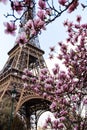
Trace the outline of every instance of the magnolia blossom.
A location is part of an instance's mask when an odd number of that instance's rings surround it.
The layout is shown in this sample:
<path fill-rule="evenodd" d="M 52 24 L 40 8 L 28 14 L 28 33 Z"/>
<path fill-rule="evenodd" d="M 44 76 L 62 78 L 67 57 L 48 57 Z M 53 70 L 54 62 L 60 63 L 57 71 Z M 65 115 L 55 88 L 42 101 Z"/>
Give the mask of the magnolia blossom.
<path fill-rule="evenodd" d="M 46 90 L 47 91 L 51 91 L 52 89 L 52 85 L 48 84 L 44 84 L 46 85 L 44 86 Z"/>
<path fill-rule="evenodd" d="M 55 51 L 55 46 L 51 47 L 50 46 L 50 51 L 53 52 Z"/>
<path fill-rule="evenodd" d="M 34 19 L 34 26 L 37 32 L 41 30 L 42 29 L 46 30 L 45 29 L 45 22 L 43 21 L 39 18 L 38 19 Z"/>
<path fill-rule="evenodd" d="M 46 74 L 48 73 L 48 69 L 46 68 L 44 68 L 40 70 L 41 74 L 45 75 Z"/>
<path fill-rule="evenodd" d="M 59 4 L 63 5 L 64 6 L 66 4 L 67 0 L 58 0 Z"/>
<path fill-rule="evenodd" d="M 76 9 L 79 4 L 80 3 L 76 0 L 69 6 L 68 11 L 70 13 Z"/>
<path fill-rule="evenodd" d="M 48 84 L 53 84 L 53 80 L 54 82 L 53 77 L 49 77 L 44 81 Z"/>
<path fill-rule="evenodd" d="M 41 10 L 40 9 L 37 13 L 37 16 L 42 20 L 44 20 L 46 17 L 45 11 Z"/>
<path fill-rule="evenodd" d="M 49 8 L 48 7 L 45 11 L 47 12 L 45 12 L 47 16 L 48 14 L 50 16 L 52 14 L 52 10 Z"/>
<path fill-rule="evenodd" d="M 15 30 L 16 32 L 17 26 L 16 27 L 15 23 L 11 22 L 12 23 L 5 22 L 7 23 L 4 23 L 5 28 L 6 26 L 5 33 L 8 34 L 15 35 Z"/>
<path fill-rule="evenodd" d="M 29 20 L 32 19 L 33 24 L 32 27 L 31 26 L 28 30 L 28 26 L 24 25 L 26 26 L 25 29 L 27 26 L 27 33 L 29 34 L 29 38 L 34 37 L 36 35 L 40 34 L 43 28 L 44 31 L 46 29 L 46 25 L 47 25 L 52 22 L 61 15 L 64 11 L 68 10 L 69 13 L 75 10 L 77 7 L 79 3 L 79 1 L 77 0 L 69 1 L 68 3 L 68 0 L 58 0 L 59 5 L 58 3 L 59 8 L 57 8 L 56 4 L 55 6 L 55 1 L 53 0 L 51 3 L 50 0 L 37 0 L 36 2 L 38 3 L 39 9 L 37 11 L 37 15 L 41 21 L 40 20 L 38 24 L 38 25 L 35 26 L 34 23 L 35 25 L 35 21 L 38 21 L 37 19 L 33 19 L 31 18 L 35 18 L 31 16 L 32 14 L 33 13 L 29 14 L 28 12 L 29 18 Z M 14 22 L 16 23 L 16 21 L 20 21 L 21 24 L 21 21 L 22 17 L 28 16 L 26 14 L 27 10 L 28 11 L 32 12 L 36 5 L 35 1 L 31 0 L 22 0 L 24 1 L 16 0 L 10 0 L 10 4 L 12 11 L 12 13 L 11 14 L 7 13 L 7 14 L 6 18 L 7 17 L 11 16 L 12 17 Z M 22 13 L 20 17 L 20 14 L 18 17 L 17 13 Z M 0 0 L 5 3 L 6 0 Z M 68 31 L 71 31 L 69 27 Z M 63 8 L 59 6 L 62 5 L 63 7 Z M 82 7 L 85 5 L 83 4 L 82 4 L 83 6 Z M 16 14 L 15 11 L 17 12 Z M 25 10 L 24 8 L 25 8 L 26 8 Z M 23 8 L 24 10 L 23 12 Z M 24 22 L 23 24 L 25 24 Z"/>
<path fill-rule="evenodd" d="M 25 30 L 32 29 L 30 30 L 34 29 L 34 27 L 33 22 L 30 18 L 25 25 L 25 27 L 24 25 Z"/>
<path fill-rule="evenodd" d="M 87 98 L 82 102 L 85 104 L 87 104 Z"/>
<path fill-rule="evenodd" d="M 45 22 L 43 21 L 39 18 L 32 20 L 31 19 L 26 23 L 24 27 L 25 29 L 28 33 L 28 35 L 33 36 L 31 35 L 36 35 L 40 32 L 41 32 L 42 29 L 45 30 Z"/>
<path fill-rule="evenodd" d="M 20 45 L 23 45 L 27 43 L 28 41 L 26 37 L 26 33 L 24 32 L 22 32 L 18 37 L 16 40 L 16 43 Z"/>
<path fill-rule="evenodd" d="M 67 119 L 63 116 L 59 118 L 60 123 L 61 122 L 66 120 Z"/>
<path fill-rule="evenodd" d="M 57 129 L 58 127 L 59 121 L 56 119 L 52 121 L 52 127 L 53 129 Z"/>
<path fill-rule="evenodd" d="M 23 74 L 22 79 L 24 81 L 28 80 L 28 78 L 25 74 L 24 76 Z"/>
<path fill-rule="evenodd" d="M 28 84 L 26 83 L 24 83 L 24 88 L 28 88 Z"/>
<path fill-rule="evenodd" d="M 46 123 L 51 123 L 51 117 L 49 117 L 46 119 Z"/>
<path fill-rule="evenodd" d="M 50 110 L 54 113 L 57 120 L 57 122 L 50 122 L 52 129 L 64 129 L 64 127 L 67 129 L 73 130 L 79 128 L 85 130 L 83 126 L 84 126 L 85 123 L 83 118 L 81 114 L 84 107 L 81 107 L 82 105 L 85 106 L 87 103 L 87 99 L 83 97 L 87 96 L 87 92 L 85 91 L 87 88 L 87 83 L 86 78 L 87 72 L 86 74 L 87 66 L 86 68 L 87 58 L 87 52 L 85 40 L 85 36 L 87 36 L 87 27 L 84 23 L 84 27 L 83 25 L 80 25 L 80 20 L 81 20 L 80 16 L 77 16 L 76 22 L 77 20 L 77 25 L 76 27 L 74 23 L 67 21 L 65 24 L 69 31 L 68 32 L 68 39 L 70 39 L 70 42 L 67 43 L 59 42 L 60 52 L 57 57 L 66 67 L 66 71 L 64 70 L 60 70 L 60 68 L 58 64 L 57 63 L 53 69 L 53 75 L 50 75 L 47 69 L 42 69 L 39 78 L 39 83 L 36 81 L 37 84 L 39 84 L 39 87 L 37 87 L 38 92 L 44 96 L 42 97 L 51 101 Z M 51 52 L 52 54 L 56 52 L 55 51 L 53 47 Z M 71 48 L 69 48 L 69 45 L 71 45 Z M 71 43 L 73 42 L 74 44 Z M 78 29 L 77 27 L 78 25 Z M 74 30 L 75 28 L 75 32 Z"/>
<path fill-rule="evenodd" d="M 26 76 L 29 71 L 26 67 L 23 71 L 23 72 Z"/>
<path fill-rule="evenodd" d="M 81 16 L 79 14 L 76 19 L 77 22 L 80 22 L 81 20 Z"/>
<path fill-rule="evenodd" d="M 54 75 L 58 74 L 58 69 L 57 68 L 53 68 L 52 71 Z"/>
<path fill-rule="evenodd" d="M 8 0 L 0 0 L 0 2 L 4 2 L 2 3 L 6 4 Z"/>
<path fill-rule="evenodd" d="M 44 98 L 47 98 L 48 97 L 47 93 L 44 92 L 43 95 Z"/>
<path fill-rule="evenodd" d="M 38 4 L 41 9 L 45 9 L 46 8 L 46 4 L 44 0 L 39 0 Z"/>
<path fill-rule="evenodd" d="M 11 5 L 12 9 L 19 13 L 23 10 L 23 7 L 21 2 L 16 0 L 14 1 L 13 1 Z"/>
<path fill-rule="evenodd" d="M 53 104 L 50 105 L 50 109 L 53 111 L 55 111 L 55 110 L 57 107 L 57 103 L 55 101 L 51 103 Z"/>
<path fill-rule="evenodd" d="M 64 124 L 63 123 L 59 123 L 58 126 L 59 130 L 60 129 L 64 128 Z"/>

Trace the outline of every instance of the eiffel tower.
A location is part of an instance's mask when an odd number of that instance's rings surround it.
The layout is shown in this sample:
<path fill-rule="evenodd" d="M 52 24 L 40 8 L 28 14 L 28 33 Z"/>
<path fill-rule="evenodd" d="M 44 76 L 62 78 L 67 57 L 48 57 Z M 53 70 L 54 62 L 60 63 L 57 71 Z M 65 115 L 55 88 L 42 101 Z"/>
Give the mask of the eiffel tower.
<path fill-rule="evenodd" d="M 20 113 L 20 115 L 24 115 L 28 123 L 27 124 L 27 130 L 31 130 L 31 123 L 30 119 L 32 115 L 35 115 L 35 127 L 37 127 L 37 121 L 40 116 L 44 111 L 49 110 L 49 101 L 44 99 L 39 95 L 36 93 L 32 91 L 28 88 L 26 89 L 24 86 L 24 81 L 22 80 L 23 70 L 26 68 L 31 69 L 31 70 L 35 77 L 39 75 L 39 70 L 45 67 L 45 68 L 47 67 L 45 61 L 43 57 L 44 51 L 40 48 L 39 43 L 38 37 L 36 37 L 29 41 L 29 43 L 24 46 L 21 47 L 17 44 L 14 45 L 14 46 L 8 53 L 9 56 L 7 61 L 5 65 L 0 73 L 0 101 L 2 104 L 3 99 L 6 98 L 11 100 L 11 92 L 15 86 L 16 92 L 17 90 L 17 95 L 14 102 L 15 102 L 15 110 L 13 110 L 17 113 L 15 114 Z M 27 18 L 28 20 L 30 16 L 30 11 L 27 16 Z M 24 17 L 22 22 L 25 22 L 26 20 Z M 21 29 L 18 30 L 20 30 L 19 32 L 20 34 Z"/>

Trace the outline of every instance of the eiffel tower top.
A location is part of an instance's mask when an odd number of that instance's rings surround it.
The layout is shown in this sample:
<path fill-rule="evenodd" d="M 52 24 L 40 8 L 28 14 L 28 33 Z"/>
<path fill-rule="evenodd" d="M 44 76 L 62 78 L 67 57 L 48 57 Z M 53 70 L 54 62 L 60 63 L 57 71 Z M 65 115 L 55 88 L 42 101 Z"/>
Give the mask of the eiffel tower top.
<path fill-rule="evenodd" d="M 21 20 L 21 24 L 24 25 L 26 24 L 28 20 L 32 19 L 33 20 L 36 16 L 35 5 L 33 5 L 33 6 L 29 8 L 29 6 L 27 7 L 25 7 L 23 16 Z M 26 44 L 30 44 L 40 49 L 40 45 L 39 41 L 38 36 L 35 36 L 28 41 L 30 42 Z M 19 30 L 18 34 L 19 36 L 21 32 L 25 32 L 25 31 L 24 27 L 20 27 Z M 33 0 L 33 4 L 35 4 L 35 0 Z M 16 42 L 15 45 L 17 44 Z"/>

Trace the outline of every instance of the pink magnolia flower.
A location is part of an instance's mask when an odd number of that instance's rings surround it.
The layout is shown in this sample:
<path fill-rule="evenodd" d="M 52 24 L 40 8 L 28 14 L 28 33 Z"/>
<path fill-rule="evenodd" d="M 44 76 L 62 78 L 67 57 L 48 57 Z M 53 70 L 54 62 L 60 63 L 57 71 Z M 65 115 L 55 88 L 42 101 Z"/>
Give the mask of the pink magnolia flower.
<path fill-rule="evenodd" d="M 77 22 L 80 22 L 81 20 L 81 16 L 79 14 L 76 19 Z"/>
<path fill-rule="evenodd" d="M 43 21 L 39 18 L 32 20 L 30 20 L 26 23 L 24 27 L 25 29 L 28 33 L 28 34 L 33 35 L 37 35 L 40 31 L 41 33 L 41 29 L 45 30 L 46 29 L 45 26 L 45 22 Z"/>
<path fill-rule="evenodd" d="M 58 119 L 62 122 L 66 120 L 67 119 L 63 116 Z"/>
<path fill-rule="evenodd" d="M 53 128 L 57 129 L 58 127 L 59 121 L 57 119 L 52 122 Z"/>
<path fill-rule="evenodd" d="M 72 101 L 76 102 L 77 100 L 77 96 L 73 95 L 72 97 Z"/>
<path fill-rule="evenodd" d="M 28 78 L 25 74 L 24 76 L 23 74 L 22 79 L 24 81 L 28 80 Z"/>
<path fill-rule="evenodd" d="M 53 52 L 55 51 L 55 46 L 51 47 L 50 46 L 50 51 Z"/>
<path fill-rule="evenodd" d="M 52 71 L 54 75 L 58 74 L 59 70 L 57 68 L 53 68 Z"/>
<path fill-rule="evenodd" d="M 58 95 L 62 93 L 62 90 L 61 89 L 57 89 L 55 92 L 56 95 Z"/>
<path fill-rule="evenodd" d="M 53 54 L 49 54 L 49 59 L 53 59 L 54 58 Z"/>
<path fill-rule="evenodd" d="M 32 77 L 34 78 L 30 78 L 30 80 L 32 83 L 36 83 L 36 78 Z"/>
<path fill-rule="evenodd" d="M 29 70 L 28 70 L 26 67 L 23 71 L 26 76 L 27 74 Z"/>
<path fill-rule="evenodd" d="M 60 53 L 57 58 L 60 60 L 64 59 L 63 58 L 63 57 Z"/>
<path fill-rule="evenodd" d="M 54 112 L 53 114 L 55 118 L 58 118 L 58 112 Z"/>
<path fill-rule="evenodd" d="M 87 98 L 82 102 L 85 104 L 87 104 Z"/>
<path fill-rule="evenodd" d="M 67 1 L 68 0 L 58 0 L 59 4 L 61 4 L 63 7 Z"/>
<path fill-rule="evenodd" d="M 19 13 L 23 10 L 23 7 L 21 2 L 16 0 L 12 2 L 14 3 L 11 4 L 12 9 Z"/>
<path fill-rule="evenodd" d="M 49 15 L 50 16 L 52 12 L 53 11 L 49 8 L 47 9 L 46 10 L 46 15 Z"/>
<path fill-rule="evenodd" d="M 68 20 L 65 20 L 63 24 L 64 26 L 68 26 Z"/>
<path fill-rule="evenodd" d="M 46 90 L 47 91 L 51 91 L 52 87 L 53 86 L 49 84 L 45 84 L 45 86 L 44 86 Z"/>
<path fill-rule="evenodd" d="M 58 78 L 62 80 L 63 78 L 63 80 L 66 79 L 66 73 L 64 71 L 60 71 L 60 74 L 59 72 Z"/>
<path fill-rule="evenodd" d="M 67 91 L 68 87 L 68 86 L 69 85 L 65 84 L 61 87 L 63 87 L 64 91 Z"/>
<path fill-rule="evenodd" d="M 43 95 L 44 98 L 47 98 L 48 97 L 47 93 L 44 92 Z"/>
<path fill-rule="evenodd" d="M 87 24 L 83 24 L 80 26 L 87 29 Z"/>
<path fill-rule="evenodd" d="M 43 68 L 42 70 L 41 68 L 41 74 L 46 75 L 48 71 L 48 69 L 47 68 Z"/>
<path fill-rule="evenodd" d="M 47 129 L 48 124 L 46 122 L 43 127 L 43 129 Z"/>
<path fill-rule="evenodd" d="M 27 41 L 28 41 L 26 37 L 26 33 L 24 32 L 22 32 L 16 40 L 16 43 L 20 45 L 23 45 L 27 43 Z"/>
<path fill-rule="evenodd" d="M 6 26 L 5 33 L 8 34 L 15 35 L 15 30 L 17 29 L 17 25 L 16 27 L 15 23 L 11 22 L 12 23 L 5 22 L 7 23 L 4 23 L 5 28 Z"/>
<path fill-rule="evenodd" d="M 1 3 L 2 1 L 5 5 L 7 2 L 7 0 L 0 0 Z"/>
<path fill-rule="evenodd" d="M 53 101 L 51 105 L 50 104 L 50 108 L 53 112 L 57 107 L 57 102 Z"/>
<path fill-rule="evenodd" d="M 44 81 L 46 77 L 45 75 L 41 74 L 40 75 L 39 79 L 40 77 L 40 81 Z"/>
<path fill-rule="evenodd" d="M 68 11 L 70 13 L 76 9 L 79 4 L 80 3 L 76 0 L 69 6 Z"/>
<path fill-rule="evenodd" d="M 68 113 L 66 110 L 61 110 L 60 113 L 60 115 L 64 116 L 65 115 Z"/>
<path fill-rule="evenodd" d="M 36 87 L 35 86 L 34 91 L 37 93 L 39 93 L 39 89 Z"/>
<path fill-rule="evenodd" d="M 34 35 L 38 34 L 38 31 L 34 30 L 36 29 L 31 29 L 30 32 L 30 34 L 34 36 Z"/>
<path fill-rule="evenodd" d="M 60 68 L 58 63 L 56 63 L 55 66 L 58 70 L 58 72 Z"/>
<path fill-rule="evenodd" d="M 76 24 L 74 25 L 76 29 L 79 29 L 80 27 L 80 25 Z"/>
<path fill-rule="evenodd" d="M 28 77 L 32 77 L 32 72 L 30 71 L 28 71 L 27 75 Z"/>
<path fill-rule="evenodd" d="M 39 0 L 38 4 L 41 9 L 45 9 L 46 7 L 46 2 L 42 0 Z"/>
<path fill-rule="evenodd" d="M 42 29 L 46 30 L 45 29 L 45 22 L 43 21 L 39 18 L 38 19 L 34 19 L 34 26 L 36 30 L 36 31 L 40 31 Z"/>
<path fill-rule="evenodd" d="M 31 20 L 32 19 L 28 20 L 24 27 L 26 31 L 27 30 L 30 29 L 34 29 L 33 21 Z"/>
<path fill-rule="evenodd" d="M 42 20 L 44 20 L 46 16 L 45 12 L 43 10 L 39 10 L 37 13 L 37 16 Z"/>
<path fill-rule="evenodd" d="M 28 88 L 28 84 L 26 83 L 24 83 L 24 88 Z"/>
<path fill-rule="evenodd" d="M 49 116 L 46 120 L 46 123 L 51 123 L 51 118 Z"/>
<path fill-rule="evenodd" d="M 50 101 L 51 101 L 55 98 L 51 95 L 48 97 L 48 96 L 47 94 L 47 98 L 49 98 Z"/>
<path fill-rule="evenodd" d="M 53 78 L 51 77 L 49 77 L 44 81 L 48 84 L 53 84 Z"/>
<path fill-rule="evenodd" d="M 78 126 L 76 126 L 75 125 L 74 130 L 78 130 Z"/>
<path fill-rule="evenodd" d="M 63 123 L 59 123 L 58 126 L 59 130 L 60 129 L 64 128 L 64 124 Z"/>

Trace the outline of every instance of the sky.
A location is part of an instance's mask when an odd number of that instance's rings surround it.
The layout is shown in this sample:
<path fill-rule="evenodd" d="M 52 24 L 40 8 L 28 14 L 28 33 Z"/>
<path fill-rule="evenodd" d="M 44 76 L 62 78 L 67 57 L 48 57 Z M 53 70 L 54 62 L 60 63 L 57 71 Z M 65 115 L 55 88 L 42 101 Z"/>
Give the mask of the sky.
<path fill-rule="evenodd" d="M 39 37 L 40 47 L 41 45 L 42 50 L 46 51 L 45 52 L 44 58 L 47 59 L 48 59 L 49 49 L 50 46 L 58 45 L 56 44 L 60 41 L 64 41 L 67 35 L 66 30 L 63 26 L 63 24 L 64 20 L 68 19 L 72 21 L 75 21 L 77 15 L 82 15 L 83 19 L 83 22 L 86 22 L 87 20 L 86 14 L 86 10 L 84 11 L 82 11 L 82 8 L 79 8 L 79 9 L 70 14 L 66 12 L 64 13 L 52 23 L 50 23 L 47 27 L 45 31 L 42 31 L 42 33 Z M 9 10 L 9 6 L 3 5 L 5 4 L 0 3 L 0 20 L 1 18 L 0 23 L 0 70 L 2 69 L 6 62 L 8 58 L 8 54 L 7 54 L 12 47 L 14 46 L 16 37 L 18 36 L 16 35 L 15 37 L 13 36 L 8 35 L 4 33 L 4 28 L 5 30 L 3 23 L 4 22 L 8 20 L 8 19 L 4 17 L 4 14 L 8 14 L 7 13 L 10 9 Z"/>

